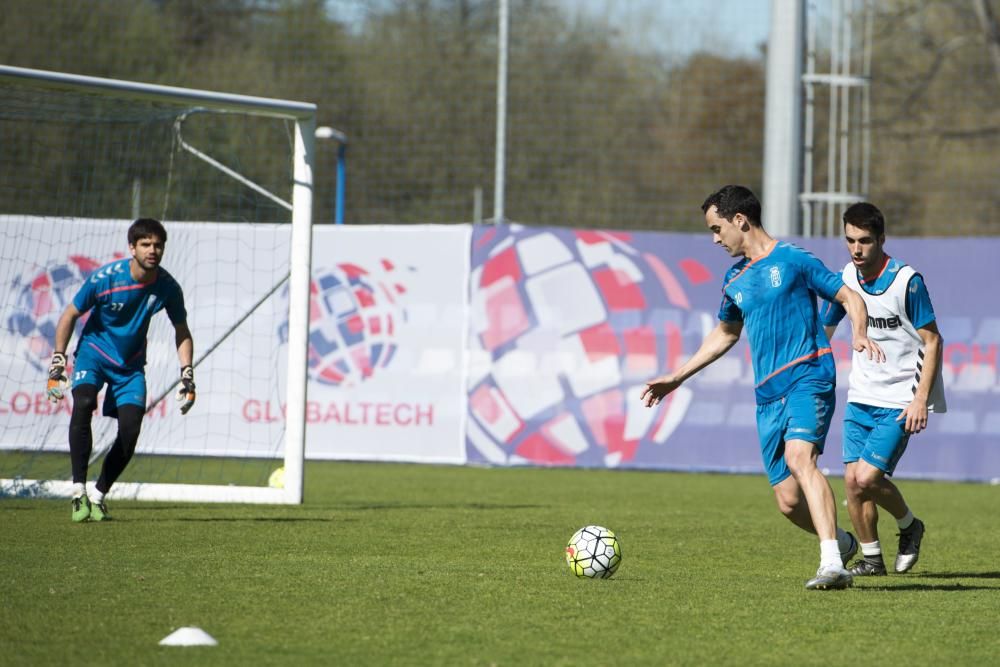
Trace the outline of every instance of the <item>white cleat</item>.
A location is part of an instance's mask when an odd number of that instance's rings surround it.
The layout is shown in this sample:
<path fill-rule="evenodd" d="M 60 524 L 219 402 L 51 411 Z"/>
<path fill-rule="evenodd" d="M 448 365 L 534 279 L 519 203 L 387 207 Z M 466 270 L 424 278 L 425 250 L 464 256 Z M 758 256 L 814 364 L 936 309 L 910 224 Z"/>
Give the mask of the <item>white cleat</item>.
<path fill-rule="evenodd" d="M 841 566 L 828 566 L 819 568 L 815 577 L 806 582 L 805 588 L 810 590 L 846 589 L 853 586 L 853 578 L 851 574 Z"/>

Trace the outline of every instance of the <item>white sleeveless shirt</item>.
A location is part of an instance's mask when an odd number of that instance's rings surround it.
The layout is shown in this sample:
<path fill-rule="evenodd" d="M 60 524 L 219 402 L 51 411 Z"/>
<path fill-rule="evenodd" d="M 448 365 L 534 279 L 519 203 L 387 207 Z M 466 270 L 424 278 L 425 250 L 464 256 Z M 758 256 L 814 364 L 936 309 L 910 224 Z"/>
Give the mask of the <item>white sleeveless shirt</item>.
<path fill-rule="evenodd" d="M 884 408 L 904 408 L 911 402 L 921 376 L 924 364 L 924 346 L 919 334 L 907 316 L 905 304 L 907 291 L 915 270 L 907 264 L 900 268 L 891 284 L 883 293 L 876 295 L 870 294 L 860 285 L 854 264 L 849 262 L 843 270 L 844 283 L 863 297 L 868 311 L 867 336 L 881 347 L 887 359 L 881 363 L 868 359 L 866 352 L 854 351 L 849 379 L 848 401 Z M 930 412 L 944 413 L 947 409 L 940 363 L 935 381 L 928 398 L 927 407 Z"/>

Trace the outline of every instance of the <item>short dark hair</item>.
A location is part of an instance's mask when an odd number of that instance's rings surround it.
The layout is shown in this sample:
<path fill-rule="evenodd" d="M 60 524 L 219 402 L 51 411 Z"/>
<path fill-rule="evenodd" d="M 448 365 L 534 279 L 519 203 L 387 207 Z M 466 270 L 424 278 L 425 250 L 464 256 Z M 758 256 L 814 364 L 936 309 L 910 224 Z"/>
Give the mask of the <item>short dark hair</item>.
<path fill-rule="evenodd" d="M 701 207 L 704 214 L 715 205 L 719 216 L 731 222 L 736 214 L 743 214 L 753 226 L 761 227 L 761 203 L 750 189 L 739 185 L 727 185 L 707 197 Z"/>
<path fill-rule="evenodd" d="M 847 208 L 843 215 L 843 221 L 845 225 L 848 224 L 867 230 L 877 238 L 884 236 L 885 222 L 882 212 L 873 204 L 866 202 L 860 202 L 854 204 Z"/>
<path fill-rule="evenodd" d="M 150 218 L 141 218 L 134 221 L 128 230 L 127 236 L 129 245 L 134 246 L 138 240 L 156 236 L 165 244 L 167 240 L 167 233 L 160 221 Z"/>

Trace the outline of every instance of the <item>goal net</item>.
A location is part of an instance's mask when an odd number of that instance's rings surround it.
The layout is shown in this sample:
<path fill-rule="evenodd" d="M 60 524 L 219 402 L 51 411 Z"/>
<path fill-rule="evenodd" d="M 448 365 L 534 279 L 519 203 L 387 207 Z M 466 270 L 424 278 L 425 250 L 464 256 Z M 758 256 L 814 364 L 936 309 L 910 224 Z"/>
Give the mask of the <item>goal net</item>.
<path fill-rule="evenodd" d="M 134 459 L 111 491 L 111 498 L 213 502 L 300 503 L 302 487 L 315 105 L 0 66 L 0 256 L 0 496 L 67 496 L 70 491 L 68 432 L 72 396 L 55 405 L 46 401 L 45 386 L 58 318 L 84 281 L 109 262 L 129 255 L 125 231 L 135 218 L 150 217 L 162 220 L 169 236 L 162 265 L 182 286 L 195 348 L 196 405 L 183 417 L 173 396 L 180 373 L 173 328 L 165 313 L 156 315 L 149 330 L 146 367 L 147 409 Z M 117 432 L 117 421 L 101 416 L 102 390 L 92 423 L 94 444 L 87 488 L 91 488 Z M 84 319 L 80 320 L 68 348 L 69 374 Z M 283 483 L 271 474 L 281 468 Z"/>

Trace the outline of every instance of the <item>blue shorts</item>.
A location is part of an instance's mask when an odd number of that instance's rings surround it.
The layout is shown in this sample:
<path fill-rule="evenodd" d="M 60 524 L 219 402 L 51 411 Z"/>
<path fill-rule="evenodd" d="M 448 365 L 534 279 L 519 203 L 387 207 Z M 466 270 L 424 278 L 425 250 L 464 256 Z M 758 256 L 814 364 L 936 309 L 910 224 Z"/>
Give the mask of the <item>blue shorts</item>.
<path fill-rule="evenodd" d="M 784 458 L 786 440 L 803 440 L 811 443 L 822 453 L 836 401 L 834 386 L 830 382 L 801 381 L 792 388 L 790 393 L 781 399 L 758 405 L 756 411 L 757 427 L 764 467 L 772 487 L 792 475 Z"/>
<path fill-rule="evenodd" d="M 844 418 L 843 443 L 843 463 L 852 463 L 862 459 L 891 476 L 908 443 L 909 435 L 905 430 L 905 420 L 898 420 L 903 409 L 878 407 L 856 403 L 849 403 Z"/>
<path fill-rule="evenodd" d="M 87 341 L 82 341 L 76 353 L 71 382 L 74 389 L 83 384 L 95 385 L 99 393 L 104 384 L 108 385 L 103 406 L 103 415 L 109 417 L 117 417 L 117 405 L 135 405 L 145 409 L 146 405 L 146 382 L 143 368 L 123 368 L 96 349 Z"/>

